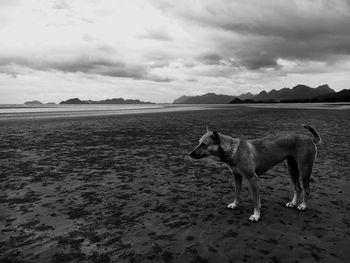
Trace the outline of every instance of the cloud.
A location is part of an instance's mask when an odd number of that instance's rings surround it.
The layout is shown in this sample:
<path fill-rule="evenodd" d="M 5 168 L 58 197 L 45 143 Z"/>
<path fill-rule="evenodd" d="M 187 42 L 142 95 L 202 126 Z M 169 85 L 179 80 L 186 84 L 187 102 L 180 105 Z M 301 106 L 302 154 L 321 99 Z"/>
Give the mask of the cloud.
<path fill-rule="evenodd" d="M 53 8 L 56 9 L 60 10 L 69 9 L 70 6 L 69 5 L 67 1 L 65 0 L 58 0 L 53 3 Z"/>
<path fill-rule="evenodd" d="M 280 68 L 280 67 L 277 62 L 277 58 L 272 55 L 274 54 L 264 54 L 257 52 L 256 53 L 250 52 L 246 52 L 239 54 L 239 64 L 250 70 L 257 70 L 263 68 L 272 68 L 276 69 Z"/>
<path fill-rule="evenodd" d="M 3 28 L 7 27 L 14 19 L 12 16 L 11 18 L 11 14 L 13 14 L 17 7 L 19 3 L 19 0 L 8 1 L 4 1 L 0 0 L 0 30 Z"/>
<path fill-rule="evenodd" d="M 342 59 L 342 55 L 350 55 L 350 9 L 347 1 L 336 0 L 314 1 L 310 0 L 284 1 L 277 0 L 271 1 L 238 1 L 220 0 L 218 1 L 210 1 L 192 2 L 187 5 L 175 4 L 153 1 L 154 5 L 161 9 L 165 14 L 170 15 L 180 20 L 185 19 L 193 26 L 197 28 L 206 28 L 208 33 L 205 38 L 214 44 L 216 49 L 220 51 L 220 56 L 213 54 L 199 60 L 204 63 L 211 63 L 216 64 L 224 60 L 234 60 L 248 69 L 255 70 L 262 68 L 277 68 L 277 59 L 322 61 L 330 62 Z M 213 40 L 209 38 L 214 32 L 218 32 L 223 37 Z"/>
<path fill-rule="evenodd" d="M 171 41 L 172 39 L 172 38 L 169 34 L 169 33 L 164 30 L 156 29 L 148 29 L 147 32 L 138 36 L 139 39 L 151 39 L 161 41 Z"/>
<path fill-rule="evenodd" d="M 66 73 L 79 73 L 92 74 L 111 77 L 124 78 L 128 78 L 136 80 L 147 80 L 157 82 L 170 82 L 174 80 L 171 78 L 150 73 L 145 66 L 129 64 L 113 59 L 105 57 L 96 57 L 85 55 L 86 56 L 71 57 L 64 59 L 56 59 L 52 58 L 43 60 L 24 57 L 8 56 L 4 56 L 0 57 L 0 72 L 14 76 L 21 73 L 23 71 L 23 67 L 33 70 L 42 71 L 58 71 Z"/>
<path fill-rule="evenodd" d="M 222 64 L 223 58 L 223 57 L 218 54 L 214 53 L 207 53 L 209 54 L 204 54 L 198 57 L 198 60 L 202 63 L 208 65 L 218 65 Z"/>

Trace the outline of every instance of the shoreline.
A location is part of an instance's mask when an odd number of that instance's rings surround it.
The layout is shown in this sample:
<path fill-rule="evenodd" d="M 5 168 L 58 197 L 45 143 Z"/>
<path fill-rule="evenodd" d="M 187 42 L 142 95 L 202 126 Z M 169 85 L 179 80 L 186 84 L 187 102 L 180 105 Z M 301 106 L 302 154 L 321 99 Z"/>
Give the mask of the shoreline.
<path fill-rule="evenodd" d="M 186 111 L 209 110 L 214 108 L 197 107 L 189 106 L 180 106 L 182 107 L 174 106 L 162 106 L 164 107 L 141 108 L 121 109 L 107 110 L 109 109 L 99 110 L 93 110 L 95 109 L 87 110 L 61 111 L 41 112 L 18 112 L 4 113 L 0 113 L 0 121 L 30 120 L 41 119 L 52 119 L 69 118 L 92 117 L 105 116 L 126 115 L 143 114 L 156 113 L 175 112 Z"/>
<path fill-rule="evenodd" d="M 344 103 L 276 103 L 272 104 L 155 104 L 147 106 L 141 105 L 111 105 L 99 104 L 90 106 L 82 105 L 69 105 L 54 107 L 32 107 L 23 107 L 4 105 L 4 107 L 0 107 L 0 121 L 24 120 L 45 119 L 70 118 L 89 117 L 108 116 L 141 114 L 190 111 L 222 109 L 245 108 L 278 109 L 312 109 L 335 110 L 350 110 L 350 104 Z"/>

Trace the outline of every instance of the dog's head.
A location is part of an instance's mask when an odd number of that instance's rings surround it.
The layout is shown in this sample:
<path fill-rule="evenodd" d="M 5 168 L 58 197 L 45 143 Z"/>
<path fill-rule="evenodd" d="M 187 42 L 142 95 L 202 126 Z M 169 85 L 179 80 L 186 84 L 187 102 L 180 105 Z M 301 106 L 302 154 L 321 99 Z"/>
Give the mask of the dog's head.
<path fill-rule="evenodd" d="M 195 159 L 199 159 L 212 155 L 216 155 L 218 151 L 220 142 L 220 136 L 218 132 L 214 131 L 209 131 L 207 128 L 207 132 L 200 138 L 198 146 L 190 153 L 190 156 Z"/>

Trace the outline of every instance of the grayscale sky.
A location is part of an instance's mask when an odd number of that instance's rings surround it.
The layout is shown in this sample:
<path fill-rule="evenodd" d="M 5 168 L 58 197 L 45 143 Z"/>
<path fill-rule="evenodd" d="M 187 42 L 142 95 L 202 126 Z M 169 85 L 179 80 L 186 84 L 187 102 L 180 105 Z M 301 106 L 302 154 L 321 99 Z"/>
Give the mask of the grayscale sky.
<path fill-rule="evenodd" d="M 337 91 L 350 87 L 350 0 L 277 0 L 271 1 L 197 0 L 133 0 L 0 0 L 0 103 L 19 103 L 36 99 L 44 102 L 65 100 L 74 97 L 97 100 L 115 97 L 131 98 L 157 102 L 170 102 L 182 95 L 196 95 L 212 92 L 223 94 L 236 95 L 247 92 L 257 93 L 261 91 L 294 86 L 299 83 L 314 87 L 326 83 Z"/>

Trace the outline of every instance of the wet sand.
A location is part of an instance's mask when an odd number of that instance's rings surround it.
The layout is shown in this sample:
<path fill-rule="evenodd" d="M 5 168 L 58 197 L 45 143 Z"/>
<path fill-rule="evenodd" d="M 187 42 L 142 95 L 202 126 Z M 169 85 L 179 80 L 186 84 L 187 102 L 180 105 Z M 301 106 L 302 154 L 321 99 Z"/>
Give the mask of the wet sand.
<path fill-rule="evenodd" d="M 349 134 L 350 126 L 349 111 L 306 109 L 262 109 L 241 107 L 230 109 L 71 118 L 1 121 L 0 127 L 0 262 L 301 262 L 345 262 L 349 257 L 350 219 Z M 226 209 L 226 205 L 233 200 L 233 177 L 225 166 L 212 159 L 194 161 L 187 156 L 205 130 L 206 125 L 223 133 L 247 139 L 263 136 L 281 130 L 303 130 L 299 124 L 309 123 L 318 129 L 323 140 L 313 172 L 311 183 L 311 197 L 308 210 L 302 212 L 283 206 L 292 197 L 292 191 L 285 164 L 280 164 L 261 177 L 259 182 L 262 201 L 262 219 L 257 224 L 247 221 L 252 211 L 252 204 L 247 184 L 243 182 L 242 203 L 236 210 Z"/>

